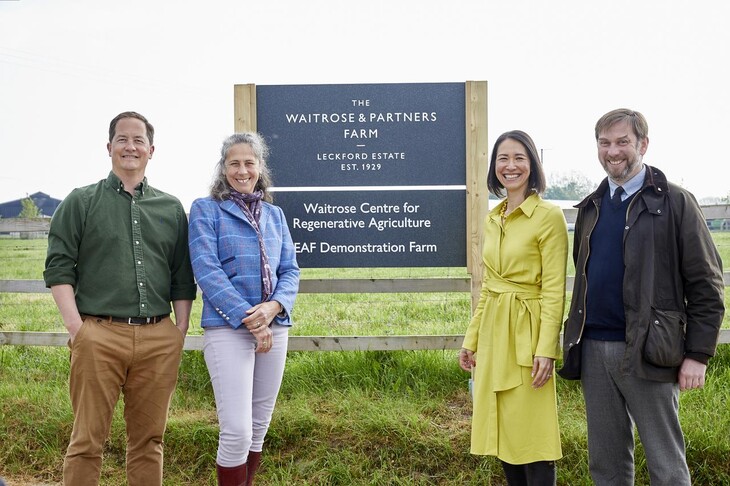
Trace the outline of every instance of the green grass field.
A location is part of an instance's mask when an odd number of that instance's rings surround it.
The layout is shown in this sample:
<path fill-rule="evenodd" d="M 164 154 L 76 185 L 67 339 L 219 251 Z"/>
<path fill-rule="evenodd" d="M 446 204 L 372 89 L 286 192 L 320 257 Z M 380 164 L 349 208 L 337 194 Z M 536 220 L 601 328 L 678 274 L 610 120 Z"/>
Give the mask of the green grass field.
<path fill-rule="evenodd" d="M 453 351 L 391 352 L 292 352 L 289 356 L 283 386 L 266 443 L 258 485 L 468 485 L 503 484 L 500 464 L 493 458 L 480 458 L 469 455 L 471 405 L 466 388 L 468 376 L 459 369 Z M 68 351 L 64 348 L 0 346 L 0 474 L 11 484 L 58 484 L 61 479 L 61 465 L 73 422 L 67 389 Z M 470 316 L 469 295 L 456 293 L 435 294 L 303 294 L 298 297 L 293 335 L 463 334 Z M 185 352 L 165 438 L 165 485 L 213 485 L 217 432 L 214 400 L 201 352 Z M 730 484 L 730 345 L 722 345 L 709 367 L 706 388 L 681 394 L 681 413 L 694 485 Z M 559 485 L 588 485 L 584 408 L 579 384 L 560 380 L 557 384 L 564 459 L 558 462 Z M 49 294 L 0 294 L 0 330 L 63 331 L 60 318 Z M 45 240 L 0 240 L 0 279 L 41 279 L 46 245 Z M 303 278 L 344 278 L 466 276 L 464 269 L 304 270 Z M 124 424 L 119 405 L 105 451 L 102 485 L 124 485 Z M 725 262 L 730 261 L 730 233 L 713 234 Z M 637 484 L 649 484 L 641 446 L 636 451 Z M 200 301 L 196 302 L 192 323 L 198 321 Z M 201 333 L 194 323 L 191 333 Z"/>

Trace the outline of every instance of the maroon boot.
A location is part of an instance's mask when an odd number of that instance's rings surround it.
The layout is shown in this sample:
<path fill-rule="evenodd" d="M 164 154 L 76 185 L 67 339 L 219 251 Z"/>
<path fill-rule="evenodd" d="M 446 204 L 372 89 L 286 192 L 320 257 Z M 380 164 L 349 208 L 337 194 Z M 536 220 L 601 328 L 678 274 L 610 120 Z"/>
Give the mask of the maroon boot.
<path fill-rule="evenodd" d="M 218 486 L 245 486 L 248 484 L 247 479 L 247 465 L 246 463 L 233 467 L 227 467 L 221 466 L 216 463 L 216 467 Z"/>
<path fill-rule="evenodd" d="M 261 456 L 261 451 L 257 452 L 249 451 L 248 455 L 247 464 L 247 472 L 248 476 L 247 479 L 246 486 L 252 486 L 254 483 L 254 477 L 258 468 L 260 464 Z"/>

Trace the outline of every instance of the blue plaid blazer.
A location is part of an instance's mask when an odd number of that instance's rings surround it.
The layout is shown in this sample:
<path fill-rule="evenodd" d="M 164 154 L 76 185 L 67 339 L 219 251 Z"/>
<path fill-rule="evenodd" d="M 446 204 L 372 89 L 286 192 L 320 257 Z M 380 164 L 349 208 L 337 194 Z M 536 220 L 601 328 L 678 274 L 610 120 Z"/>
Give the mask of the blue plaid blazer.
<path fill-rule="evenodd" d="M 195 200 L 191 208 L 189 222 L 189 244 L 192 264 L 196 279 L 203 295 L 202 327 L 230 326 L 238 329 L 248 309 L 262 301 L 260 251 L 256 232 L 239 207 L 230 200 L 218 201 L 208 197 Z M 298 289 L 300 271 L 297 263 L 295 250 L 283 212 L 278 206 L 263 202 L 260 226 L 272 271 L 273 294 L 270 299 L 278 301 L 284 308 L 284 315 L 277 316 L 274 322 L 284 325 L 292 325 L 291 314 Z"/>

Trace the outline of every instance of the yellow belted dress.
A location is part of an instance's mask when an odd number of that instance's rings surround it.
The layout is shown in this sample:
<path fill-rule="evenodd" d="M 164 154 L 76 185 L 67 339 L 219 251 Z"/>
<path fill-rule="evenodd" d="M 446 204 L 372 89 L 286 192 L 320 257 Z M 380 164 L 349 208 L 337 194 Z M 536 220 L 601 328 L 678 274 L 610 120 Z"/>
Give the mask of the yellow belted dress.
<path fill-rule="evenodd" d="M 508 215 L 503 226 L 500 213 L 504 201 L 491 210 L 486 219 L 484 232 L 483 261 L 485 266 L 481 293 L 478 305 L 466 332 L 463 347 L 475 352 L 471 454 L 492 455 L 511 464 L 556 460 L 562 457 L 558 423 L 555 383 L 554 377 L 538 390 L 532 388 L 531 370 L 534 356 L 558 358 L 560 354 L 559 335 L 563 319 L 568 238 L 565 220 L 561 209 L 533 194 Z"/>

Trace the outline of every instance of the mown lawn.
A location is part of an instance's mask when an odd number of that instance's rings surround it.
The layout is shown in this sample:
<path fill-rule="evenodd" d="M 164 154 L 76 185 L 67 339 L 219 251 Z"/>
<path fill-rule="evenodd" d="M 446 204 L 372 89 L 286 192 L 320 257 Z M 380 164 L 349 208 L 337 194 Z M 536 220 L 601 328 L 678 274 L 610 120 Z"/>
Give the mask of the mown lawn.
<path fill-rule="evenodd" d="M 468 454 L 471 406 L 466 388 L 467 375 L 458 368 L 454 351 L 391 352 L 292 352 L 289 357 L 283 386 L 267 440 L 259 485 L 465 485 L 502 484 L 502 471 L 494 458 L 478 458 Z M 13 484 L 58 483 L 61 478 L 61 466 L 73 419 L 67 393 L 68 351 L 64 348 L 0 346 L 0 474 Z M 471 313 L 468 294 L 431 294 L 299 295 L 293 335 L 462 334 Z M 185 352 L 165 438 L 165 485 L 213 485 L 217 429 L 213 397 L 201 352 Z M 705 389 L 681 394 L 681 416 L 695 485 L 730 484 L 730 346 L 722 345 L 710 365 Z M 583 398 L 577 383 L 557 381 L 564 458 L 558 464 L 558 483 L 565 485 L 588 484 Z M 0 294 L 0 330 L 64 330 L 49 294 Z M 0 279 L 41 279 L 45 249 L 45 240 L 0 240 Z M 105 450 L 102 485 L 124 485 L 124 425 L 119 406 Z M 376 270 L 306 270 L 303 278 L 464 276 L 463 269 L 380 269 Z M 637 484 L 649 484 L 641 446 L 637 448 Z M 724 261 L 730 261 L 730 233 L 715 233 Z M 198 301 L 193 322 L 200 312 Z"/>

